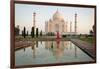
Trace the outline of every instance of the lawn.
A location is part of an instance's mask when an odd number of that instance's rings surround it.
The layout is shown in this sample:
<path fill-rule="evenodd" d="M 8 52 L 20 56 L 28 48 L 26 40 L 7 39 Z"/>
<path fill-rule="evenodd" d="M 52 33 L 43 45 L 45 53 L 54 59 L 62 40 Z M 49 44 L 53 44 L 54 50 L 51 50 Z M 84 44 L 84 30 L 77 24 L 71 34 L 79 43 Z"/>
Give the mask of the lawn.
<path fill-rule="evenodd" d="M 89 43 L 94 44 L 94 40 L 95 42 L 94 37 L 85 37 L 83 38 L 78 38 L 81 40 L 85 41 Z"/>

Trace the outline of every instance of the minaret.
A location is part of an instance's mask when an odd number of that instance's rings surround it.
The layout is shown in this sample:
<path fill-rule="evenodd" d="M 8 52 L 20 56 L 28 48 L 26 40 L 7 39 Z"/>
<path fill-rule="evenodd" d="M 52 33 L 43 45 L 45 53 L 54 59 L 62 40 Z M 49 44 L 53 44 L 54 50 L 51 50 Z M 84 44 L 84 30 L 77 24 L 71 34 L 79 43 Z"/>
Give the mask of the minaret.
<path fill-rule="evenodd" d="M 75 36 L 77 33 L 77 13 L 75 13 Z"/>
<path fill-rule="evenodd" d="M 45 21 L 45 31 L 47 34 L 47 30 L 48 26 L 47 21 Z"/>
<path fill-rule="evenodd" d="M 72 22 L 70 22 L 70 34 L 72 31 Z"/>
<path fill-rule="evenodd" d="M 34 11 L 33 16 L 33 26 L 35 29 L 35 25 L 36 19 L 35 21 L 36 13 Z"/>

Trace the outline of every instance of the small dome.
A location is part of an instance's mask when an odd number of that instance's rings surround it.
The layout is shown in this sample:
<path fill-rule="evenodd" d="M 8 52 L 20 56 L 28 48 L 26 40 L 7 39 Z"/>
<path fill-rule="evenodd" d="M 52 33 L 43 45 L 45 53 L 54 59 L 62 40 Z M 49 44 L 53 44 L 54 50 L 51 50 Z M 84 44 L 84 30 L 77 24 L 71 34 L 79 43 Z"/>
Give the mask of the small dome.
<path fill-rule="evenodd" d="M 57 10 L 54 14 L 53 16 L 53 20 L 64 20 L 64 18 L 62 14 L 58 12 L 60 11 Z"/>

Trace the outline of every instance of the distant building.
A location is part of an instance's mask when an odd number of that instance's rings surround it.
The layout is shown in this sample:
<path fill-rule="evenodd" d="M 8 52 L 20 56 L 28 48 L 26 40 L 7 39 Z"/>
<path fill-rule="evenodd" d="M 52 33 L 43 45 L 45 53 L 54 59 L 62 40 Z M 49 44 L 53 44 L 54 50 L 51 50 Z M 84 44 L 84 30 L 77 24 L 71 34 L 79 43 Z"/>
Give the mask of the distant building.
<path fill-rule="evenodd" d="M 70 28 L 70 32 L 68 32 L 68 22 L 64 20 L 64 16 L 57 10 L 53 15 L 54 16 L 50 19 L 48 20 L 50 21 L 46 21 L 45 24 L 45 33 L 50 33 L 51 32 L 55 34 L 57 33 L 55 32 L 59 32 L 61 35 L 66 34 L 66 35 L 71 34 L 71 35 L 76 34 L 77 31 L 76 30 L 77 25 L 76 24 L 77 23 L 76 20 L 75 21 L 75 28 L 74 26 L 75 31 L 73 33 L 72 30 L 72 21 L 70 25 L 71 25 Z M 76 14 L 75 13 L 75 20 L 77 18 Z"/>
<path fill-rule="evenodd" d="M 47 33 L 51 32 L 56 33 L 57 31 L 61 34 L 63 34 L 67 32 L 68 32 L 67 27 L 67 21 L 65 21 L 63 15 L 57 10 L 54 14 L 52 19 L 50 19 L 50 20 L 45 22 L 45 32 Z"/>

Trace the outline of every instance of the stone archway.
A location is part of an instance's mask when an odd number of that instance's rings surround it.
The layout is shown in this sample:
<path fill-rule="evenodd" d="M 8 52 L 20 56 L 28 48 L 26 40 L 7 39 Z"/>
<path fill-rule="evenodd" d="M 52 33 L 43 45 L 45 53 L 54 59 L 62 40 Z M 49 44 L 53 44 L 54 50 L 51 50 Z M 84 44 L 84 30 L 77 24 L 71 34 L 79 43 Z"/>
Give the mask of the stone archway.
<path fill-rule="evenodd" d="M 59 24 L 55 24 L 55 32 L 59 32 Z"/>

